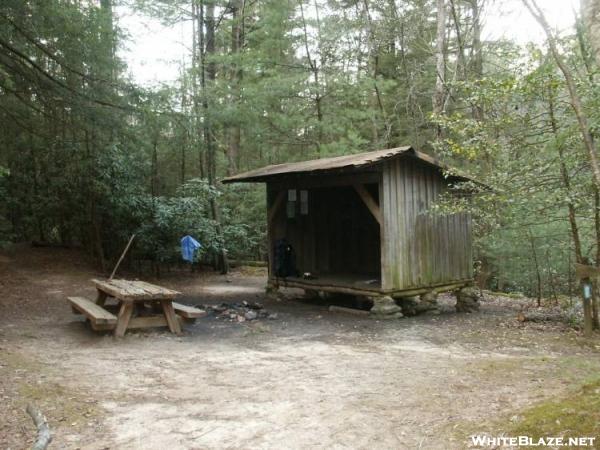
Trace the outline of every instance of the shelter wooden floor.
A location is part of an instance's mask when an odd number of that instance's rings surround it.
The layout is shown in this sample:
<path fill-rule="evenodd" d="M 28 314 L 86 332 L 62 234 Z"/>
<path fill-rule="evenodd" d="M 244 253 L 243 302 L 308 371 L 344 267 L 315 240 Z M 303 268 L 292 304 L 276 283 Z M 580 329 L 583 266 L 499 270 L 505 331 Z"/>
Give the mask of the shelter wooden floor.
<path fill-rule="evenodd" d="M 364 296 L 379 296 L 383 295 L 400 296 L 409 296 L 418 295 L 432 291 L 437 293 L 454 290 L 467 285 L 472 282 L 471 278 L 462 280 L 458 280 L 447 283 L 442 283 L 430 286 L 424 286 L 401 290 L 383 291 L 381 284 L 381 280 L 374 275 L 362 274 L 325 274 L 313 279 L 306 279 L 302 277 L 271 278 L 270 282 L 277 286 L 346 294 Z"/>
<path fill-rule="evenodd" d="M 302 277 L 295 277 L 277 278 L 276 281 L 279 285 L 290 287 L 298 287 L 300 288 L 356 294 L 364 293 L 365 295 L 372 294 L 376 294 L 381 292 L 381 281 L 377 276 L 360 274 L 327 274 L 311 279 L 306 279 Z"/>

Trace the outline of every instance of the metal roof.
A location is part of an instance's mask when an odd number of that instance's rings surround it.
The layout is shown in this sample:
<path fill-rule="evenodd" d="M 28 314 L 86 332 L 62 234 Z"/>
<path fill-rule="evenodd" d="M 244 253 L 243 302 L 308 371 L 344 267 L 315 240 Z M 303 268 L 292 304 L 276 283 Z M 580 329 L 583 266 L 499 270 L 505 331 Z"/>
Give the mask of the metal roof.
<path fill-rule="evenodd" d="M 415 150 L 409 146 L 396 148 L 342 156 L 318 159 L 300 162 L 272 165 L 231 176 L 223 179 L 222 183 L 243 182 L 263 182 L 275 177 L 290 174 L 310 173 L 362 168 L 374 165 L 388 159 L 404 154 L 409 155 L 426 163 L 446 170 L 450 168 L 438 160 L 424 153 Z M 459 176 L 453 178 L 467 179 L 467 177 Z"/>

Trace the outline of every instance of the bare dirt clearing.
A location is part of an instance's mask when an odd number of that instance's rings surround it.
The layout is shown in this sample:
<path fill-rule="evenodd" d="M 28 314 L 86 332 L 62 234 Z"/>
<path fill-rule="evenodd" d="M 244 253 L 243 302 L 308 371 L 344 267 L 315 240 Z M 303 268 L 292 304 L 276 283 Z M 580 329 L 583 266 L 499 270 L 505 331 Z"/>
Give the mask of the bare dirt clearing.
<path fill-rule="evenodd" d="M 468 438 L 456 430 L 499 431 L 489 428 L 497 418 L 512 416 L 527 405 L 562 394 L 600 370 L 600 343 L 583 346 L 577 334 L 565 327 L 517 323 L 510 299 L 484 303 L 480 314 L 454 314 L 451 300 L 445 300 L 443 314 L 385 322 L 328 311 L 326 305 L 295 300 L 292 291 L 284 301 L 267 300 L 263 294 L 265 279 L 260 273 L 237 271 L 228 277 L 179 273 L 156 282 L 184 292 L 183 304 L 216 304 L 222 302 L 261 301 L 278 319 L 239 323 L 208 317 L 187 328 L 181 338 L 162 330 L 129 333 L 121 340 L 91 332 L 70 310 L 65 300 L 67 295 L 94 295 L 90 278 L 98 276 L 79 255 L 67 250 L 22 248 L 20 253 L 4 253 L 0 259 L 0 448 L 26 448 L 35 432 L 23 409 L 27 402 L 34 402 L 47 416 L 54 435 L 53 448 L 118 449 L 265 448 L 465 448 Z"/>

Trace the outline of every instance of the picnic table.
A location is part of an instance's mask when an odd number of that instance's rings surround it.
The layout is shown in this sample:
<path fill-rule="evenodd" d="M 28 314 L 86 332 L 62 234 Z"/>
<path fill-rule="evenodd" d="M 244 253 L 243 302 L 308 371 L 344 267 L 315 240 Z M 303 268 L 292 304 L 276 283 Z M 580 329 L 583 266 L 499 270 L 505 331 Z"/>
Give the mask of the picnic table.
<path fill-rule="evenodd" d="M 133 281 L 121 279 L 105 280 L 92 279 L 97 291 L 97 297 L 95 302 L 83 297 L 68 297 L 74 312 L 83 314 L 90 320 L 93 330 L 114 330 L 115 337 L 123 337 L 127 329 L 168 326 L 171 332 L 177 334 L 181 334 L 181 326 L 178 316 L 191 321 L 206 314 L 199 309 L 179 304 L 173 301 L 180 295 L 180 292 L 138 280 Z M 110 311 L 105 302 L 111 297 L 117 301 L 118 312 L 116 316 Z"/>

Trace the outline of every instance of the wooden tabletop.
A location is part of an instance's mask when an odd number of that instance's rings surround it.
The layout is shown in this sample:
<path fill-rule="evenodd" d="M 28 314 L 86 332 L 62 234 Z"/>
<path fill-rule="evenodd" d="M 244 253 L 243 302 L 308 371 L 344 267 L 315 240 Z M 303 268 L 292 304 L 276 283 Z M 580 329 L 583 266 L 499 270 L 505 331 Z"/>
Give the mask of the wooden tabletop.
<path fill-rule="evenodd" d="M 169 289 L 142 281 L 133 281 L 120 279 L 104 280 L 93 279 L 92 281 L 98 290 L 104 292 L 109 295 L 122 301 L 135 301 L 158 300 L 172 300 L 179 296 L 180 292 Z"/>

